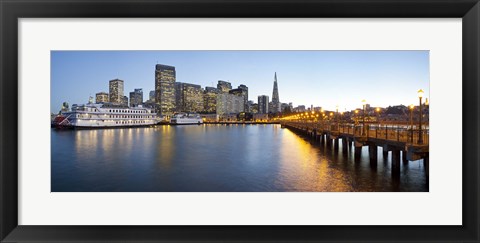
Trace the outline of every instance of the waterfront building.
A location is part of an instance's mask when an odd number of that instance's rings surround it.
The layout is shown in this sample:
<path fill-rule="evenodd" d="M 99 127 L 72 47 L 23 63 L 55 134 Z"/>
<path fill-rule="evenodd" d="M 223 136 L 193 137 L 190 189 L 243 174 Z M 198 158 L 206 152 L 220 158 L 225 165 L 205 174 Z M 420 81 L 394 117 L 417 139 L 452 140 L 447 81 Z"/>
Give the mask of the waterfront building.
<path fill-rule="evenodd" d="M 203 91 L 200 85 L 197 85 L 188 83 L 176 82 L 175 85 L 176 104 L 176 108 L 177 112 L 200 112 L 204 110 L 203 97 Z"/>
<path fill-rule="evenodd" d="M 117 104 L 122 104 L 123 99 L 124 95 L 124 81 L 119 79 L 114 79 L 109 81 L 109 97 L 110 103 Z"/>
<path fill-rule="evenodd" d="M 281 112 L 290 111 L 292 111 L 289 109 L 289 105 L 286 103 L 281 103 Z"/>
<path fill-rule="evenodd" d="M 219 115 L 215 114 L 200 114 L 201 119 L 202 117 L 203 122 L 218 122 L 219 120 Z"/>
<path fill-rule="evenodd" d="M 175 90 L 176 72 L 175 67 L 161 64 L 157 64 L 155 70 L 155 101 L 157 109 L 157 112 L 159 115 L 168 117 L 172 115 L 176 110 Z"/>
<path fill-rule="evenodd" d="M 222 114 L 224 115 L 219 115 L 219 120 L 222 121 L 233 122 L 238 121 L 238 115 L 236 114 Z"/>
<path fill-rule="evenodd" d="M 217 99 L 218 89 L 213 87 L 205 87 L 205 89 L 203 95 L 204 112 L 211 113 L 215 113 L 216 111 Z"/>
<path fill-rule="evenodd" d="M 143 104 L 143 90 L 141 89 L 134 89 L 134 91 L 129 93 L 130 97 L 130 107 L 138 107 L 138 106 Z"/>
<path fill-rule="evenodd" d="M 243 98 L 243 101 L 244 105 L 243 105 L 245 110 L 242 112 L 247 112 L 248 110 L 248 88 L 247 86 L 242 84 L 243 85 L 238 86 L 238 88 L 236 89 L 232 89 L 228 92 L 231 94 L 233 94 L 239 96 Z"/>
<path fill-rule="evenodd" d="M 218 89 L 220 93 L 228 93 L 232 88 L 232 86 L 230 82 L 219 80 L 217 85 L 217 89 Z"/>
<path fill-rule="evenodd" d="M 100 104 L 109 102 L 109 94 L 105 92 L 98 92 L 100 93 L 96 93 L 96 98 L 95 103 L 99 103 Z"/>
<path fill-rule="evenodd" d="M 272 97 L 272 113 L 282 112 L 281 111 L 281 103 L 280 103 L 278 90 L 277 77 L 276 73 L 275 71 L 274 79 L 274 83 Z"/>
<path fill-rule="evenodd" d="M 244 104 L 243 97 L 235 95 L 228 93 L 220 93 L 217 95 L 216 114 L 220 115 L 229 114 L 236 114 L 244 111 Z"/>
<path fill-rule="evenodd" d="M 263 114 L 259 113 L 257 114 L 253 114 L 253 121 L 258 122 L 267 122 L 269 121 L 269 117 L 268 114 Z"/>
<path fill-rule="evenodd" d="M 260 95 L 259 97 L 258 95 L 258 113 L 261 114 L 267 114 L 269 111 L 269 96 L 264 95 Z"/>

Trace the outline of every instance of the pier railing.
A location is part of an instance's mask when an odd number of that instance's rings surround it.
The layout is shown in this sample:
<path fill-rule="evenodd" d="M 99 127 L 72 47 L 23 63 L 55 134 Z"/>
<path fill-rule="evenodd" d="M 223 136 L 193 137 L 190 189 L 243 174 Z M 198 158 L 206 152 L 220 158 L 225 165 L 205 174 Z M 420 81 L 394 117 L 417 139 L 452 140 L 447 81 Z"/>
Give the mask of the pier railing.
<path fill-rule="evenodd" d="M 403 142 L 410 144 L 429 144 L 429 128 L 424 128 L 420 129 L 416 126 L 400 125 L 394 125 L 390 124 L 386 125 L 378 124 L 359 124 L 343 123 L 339 124 L 333 123 L 321 123 L 311 122 L 290 121 L 286 122 L 282 122 L 282 124 L 293 126 L 301 129 L 314 130 L 319 133 L 338 133 L 338 135 L 347 135 L 355 137 L 365 137 L 374 139 Z"/>

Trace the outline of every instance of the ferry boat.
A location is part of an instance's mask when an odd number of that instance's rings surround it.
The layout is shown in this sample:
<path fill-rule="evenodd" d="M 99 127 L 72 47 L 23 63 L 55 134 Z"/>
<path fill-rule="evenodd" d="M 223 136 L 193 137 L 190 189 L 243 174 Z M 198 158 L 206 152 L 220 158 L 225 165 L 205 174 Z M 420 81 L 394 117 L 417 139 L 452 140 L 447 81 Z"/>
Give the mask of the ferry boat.
<path fill-rule="evenodd" d="M 96 104 L 90 103 L 88 104 L 75 107 L 72 107 L 72 111 L 67 112 L 63 112 L 54 119 L 51 125 L 56 128 L 98 128 L 121 127 L 134 127 L 154 125 L 161 121 L 155 112 L 149 108 L 137 107 L 131 107 L 117 106 L 106 104 Z"/>
<path fill-rule="evenodd" d="M 181 125 L 194 124 L 198 124 L 198 125 L 203 123 L 203 121 L 199 114 L 195 113 L 175 113 L 170 120 L 170 124 L 175 125 Z"/>

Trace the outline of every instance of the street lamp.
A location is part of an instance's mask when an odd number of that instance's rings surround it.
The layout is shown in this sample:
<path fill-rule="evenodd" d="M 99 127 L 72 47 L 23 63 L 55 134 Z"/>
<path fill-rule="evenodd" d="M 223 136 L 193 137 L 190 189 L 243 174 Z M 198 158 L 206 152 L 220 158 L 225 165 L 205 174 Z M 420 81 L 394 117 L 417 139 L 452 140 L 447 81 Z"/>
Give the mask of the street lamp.
<path fill-rule="evenodd" d="M 410 110 L 410 125 L 411 133 L 410 131 L 411 137 L 411 143 L 413 143 L 413 115 L 414 105 L 412 104 L 409 106 Z"/>
<path fill-rule="evenodd" d="M 366 134 L 365 129 L 365 122 L 366 110 L 365 112 L 366 108 L 366 100 L 364 99 L 362 100 L 363 110 L 363 122 L 362 135 L 365 135 Z"/>
<path fill-rule="evenodd" d="M 336 123 L 337 123 L 336 128 L 337 132 L 339 129 L 339 122 L 338 109 L 338 105 L 336 105 Z"/>
<path fill-rule="evenodd" d="M 423 144 L 422 129 L 422 100 L 424 93 L 425 92 L 421 89 L 417 92 L 419 99 L 419 133 L 418 144 Z"/>

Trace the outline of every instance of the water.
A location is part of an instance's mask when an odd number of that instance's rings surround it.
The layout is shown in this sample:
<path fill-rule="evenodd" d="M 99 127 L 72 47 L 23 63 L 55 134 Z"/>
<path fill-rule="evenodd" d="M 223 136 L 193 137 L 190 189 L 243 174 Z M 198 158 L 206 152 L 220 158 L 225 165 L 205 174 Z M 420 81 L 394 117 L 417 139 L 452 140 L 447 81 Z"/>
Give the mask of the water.
<path fill-rule="evenodd" d="M 52 173 L 51 188 L 53 192 L 234 192 L 333 191 L 347 192 L 354 191 L 428 191 L 428 184 L 422 161 L 402 163 L 400 179 L 391 177 L 391 158 L 383 160 L 382 149 L 378 149 L 378 165 L 372 169 L 369 163 L 367 146 L 363 148 L 360 161 L 355 162 L 352 154 L 338 153 L 278 125 L 195 125 L 191 126 L 161 126 L 153 128 L 132 128 L 118 129 L 51 131 Z"/>

